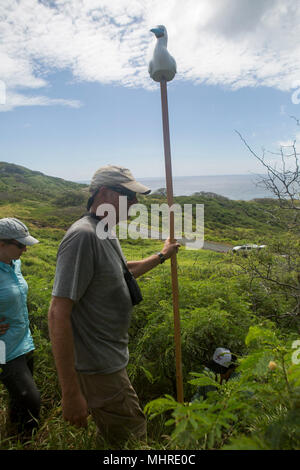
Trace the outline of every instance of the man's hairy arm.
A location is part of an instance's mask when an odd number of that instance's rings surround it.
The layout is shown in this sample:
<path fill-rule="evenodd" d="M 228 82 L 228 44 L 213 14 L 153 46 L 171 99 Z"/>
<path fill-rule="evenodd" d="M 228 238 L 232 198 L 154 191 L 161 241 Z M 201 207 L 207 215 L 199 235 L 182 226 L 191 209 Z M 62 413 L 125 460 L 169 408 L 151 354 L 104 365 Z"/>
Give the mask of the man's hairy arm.
<path fill-rule="evenodd" d="M 142 275 L 151 270 L 160 264 L 160 257 L 156 254 L 138 261 L 129 261 L 127 264 L 128 269 L 132 272 L 133 276 L 136 278 Z M 180 245 L 176 240 L 172 241 L 168 238 L 165 242 L 161 252 L 165 257 L 166 259 L 170 258 L 173 254 L 177 252 L 180 246 Z"/>
<path fill-rule="evenodd" d="M 48 315 L 49 332 L 52 345 L 52 349 L 55 361 L 62 392 L 62 407 L 64 419 L 77 426 L 86 426 L 87 422 L 88 410 L 86 401 L 81 392 L 74 364 L 74 349 L 73 336 L 71 322 L 71 315 L 73 304 L 71 299 L 60 297 L 52 297 Z"/>

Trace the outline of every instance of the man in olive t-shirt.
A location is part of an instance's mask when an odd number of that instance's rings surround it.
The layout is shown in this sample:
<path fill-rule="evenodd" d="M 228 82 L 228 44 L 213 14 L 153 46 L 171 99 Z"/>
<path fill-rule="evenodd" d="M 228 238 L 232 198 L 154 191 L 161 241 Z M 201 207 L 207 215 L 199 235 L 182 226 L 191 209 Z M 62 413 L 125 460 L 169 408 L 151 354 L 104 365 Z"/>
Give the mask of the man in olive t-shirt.
<path fill-rule="evenodd" d="M 87 423 L 88 410 L 90 410 L 101 434 L 109 442 L 118 443 L 131 437 L 140 438 L 146 436 L 146 421 L 139 404 L 138 398 L 130 382 L 126 372 L 128 361 L 128 331 L 132 309 L 132 303 L 128 288 L 124 278 L 124 266 L 126 262 L 117 238 L 99 238 L 97 234 L 97 210 L 103 204 L 111 204 L 119 216 L 119 196 L 127 196 L 127 213 L 131 205 L 137 203 L 136 193 L 148 194 L 151 190 L 134 180 L 130 171 L 125 168 L 116 166 L 106 166 L 99 169 L 94 175 L 90 186 L 91 196 L 88 203 L 88 214 L 74 223 L 69 229 L 61 242 L 58 252 L 56 271 L 49 314 L 49 328 L 52 347 L 62 391 L 62 405 L 64 418 L 72 424 L 85 427 Z M 179 247 L 178 243 L 167 240 L 161 252 L 139 261 L 127 262 L 127 268 L 137 277 L 156 267 L 170 257 Z"/>
<path fill-rule="evenodd" d="M 75 353 L 75 367 L 78 372 L 89 374 L 111 374 L 127 366 L 128 360 L 128 331 L 132 307 L 130 295 L 124 277 L 121 259 L 121 250 L 117 239 L 99 239 L 96 234 L 97 220 L 87 215 L 74 223 L 67 232 L 60 245 L 58 252 L 56 272 L 52 295 L 58 297 L 70 298 L 74 303 L 71 316 Z"/>

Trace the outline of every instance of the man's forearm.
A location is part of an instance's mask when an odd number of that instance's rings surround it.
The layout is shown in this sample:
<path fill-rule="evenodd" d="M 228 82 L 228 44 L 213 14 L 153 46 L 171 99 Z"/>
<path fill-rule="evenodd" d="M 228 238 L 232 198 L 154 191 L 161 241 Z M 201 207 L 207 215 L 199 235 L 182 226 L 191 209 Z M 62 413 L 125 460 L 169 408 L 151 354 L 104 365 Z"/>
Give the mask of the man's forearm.
<path fill-rule="evenodd" d="M 131 271 L 135 278 L 136 278 L 144 274 L 154 268 L 160 264 L 160 260 L 159 256 L 156 254 L 149 257 L 139 261 L 129 261 L 127 264 L 128 269 Z"/>
<path fill-rule="evenodd" d="M 161 259 L 158 254 L 154 254 L 149 257 L 139 261 L 131 261 L 127 263 L 127 266 L 134 276 L 136 278 L 144 274 L 157 266 L 161 263 Z M 171 241 L 169 237 L 165 242 L 161 252 L 165 259 L 167 259 L 177 252 L 180 245 L 176 240 Z"/>

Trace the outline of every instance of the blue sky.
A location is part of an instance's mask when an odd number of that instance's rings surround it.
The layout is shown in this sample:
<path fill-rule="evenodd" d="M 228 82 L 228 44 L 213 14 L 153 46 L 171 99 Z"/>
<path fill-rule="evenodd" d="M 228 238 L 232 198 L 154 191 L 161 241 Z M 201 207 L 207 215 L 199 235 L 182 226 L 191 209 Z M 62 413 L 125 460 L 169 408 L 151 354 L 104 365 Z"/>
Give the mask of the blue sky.
<path fill-rule="evenodd" d="M 262 169 L 234 131 L 239 131 L 259 155 L 262 147 L 273 151 L 300 139 L 300 129 L 290 116 L 300 117 L 300 105 L 291 96 L 300 86 L 299 41 L 300 7 L 287 0 L 266 0 L 254 1 L 242 0 L 186 1 L 184 12 L 180 0 L 166 0 L 162 9 L 157 1 L 133 1 L 117 0 L 113 3 L 103 0 L 40 2 L 33 0 L 3 1 L 4 13 L 0 26 L 3 41 L 0 47 L 0 78 L 6 89 L 5 102 L 0 100 L 0 160 L 18 164 L 55 176 L 75 180 L 88 180 L 98 167 L 111 163 L 129 167 L 136 177 L 164 176 L 164 164 L 160 96 L 159 85 L 150 79 L 147 68 L 156 40 L 148 30 L 158 23 L 165 23 L 169 34 L 169 50 L 177 61 L 178 73 L 168 87 L 173 176 L 260 173 Z M 274 162 L 275 156 L 269 153 L 268 157 Z"/>

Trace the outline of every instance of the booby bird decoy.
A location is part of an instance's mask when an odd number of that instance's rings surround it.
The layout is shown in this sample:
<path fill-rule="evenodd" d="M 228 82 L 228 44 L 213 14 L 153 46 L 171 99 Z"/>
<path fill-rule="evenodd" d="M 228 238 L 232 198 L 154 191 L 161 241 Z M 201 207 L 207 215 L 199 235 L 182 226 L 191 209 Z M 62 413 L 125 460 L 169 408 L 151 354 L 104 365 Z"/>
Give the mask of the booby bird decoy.
<path fill-rule="evenodd" d="M 158 25 L 157 27 L 149 30 L 154 33 L 157 39 L 157 43 L 155 47 L 153 57 L 149 64 L 148 70 L 151 77 L 154 81 L 160 82 L 164 79 L 167 81 L 171 81 L 174 77 L 176 73 L 176 62 L 174 58 L 170 55 L 167 49 L 168 36 L 166 28 L 162 25 Z"/>

